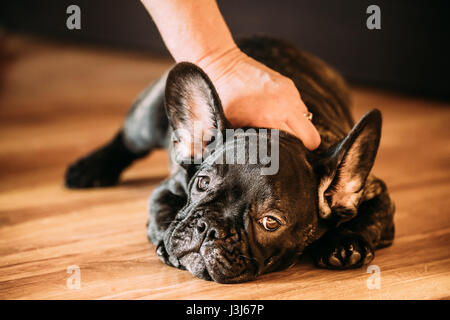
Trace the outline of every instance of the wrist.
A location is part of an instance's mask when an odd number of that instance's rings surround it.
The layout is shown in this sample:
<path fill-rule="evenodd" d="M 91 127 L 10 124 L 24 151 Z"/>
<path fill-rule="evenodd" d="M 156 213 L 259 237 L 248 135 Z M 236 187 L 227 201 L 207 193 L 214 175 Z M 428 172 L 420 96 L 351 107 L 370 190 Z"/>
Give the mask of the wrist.
<path fill-rule="evenodd" d="M 214 83 L 225 77 L 238 67 L 237 66 L 249 57 L 239 49 L 236 44 L 232 43 L 234 44 L 209 52 L 193 62 L 203 69 Z"/>

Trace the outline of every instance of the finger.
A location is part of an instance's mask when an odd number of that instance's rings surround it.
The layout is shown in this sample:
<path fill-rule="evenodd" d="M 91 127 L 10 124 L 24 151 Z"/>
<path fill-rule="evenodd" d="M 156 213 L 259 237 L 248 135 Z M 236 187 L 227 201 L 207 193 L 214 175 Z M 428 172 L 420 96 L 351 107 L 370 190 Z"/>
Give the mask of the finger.
<path fill-rule="evenodd" d="M 309 150 L 314 150 L 320 145 L 321 141 L 320 135 L 315 127 L 312 122 L 305 117 L 302 111 L 298 112 L 295 112 L 295 114 L 287 119 L 286 124 L 290 129 L 293 134 L 298 137 Z"/>
<path fill-rule="evenodd" d="M 289 133 L 290 134 L 294 136 L 297 136 L 295 132 L 288 126 L 286 122 L 285 122 L 280 126 L 280 130 L 282 130 Z"/>

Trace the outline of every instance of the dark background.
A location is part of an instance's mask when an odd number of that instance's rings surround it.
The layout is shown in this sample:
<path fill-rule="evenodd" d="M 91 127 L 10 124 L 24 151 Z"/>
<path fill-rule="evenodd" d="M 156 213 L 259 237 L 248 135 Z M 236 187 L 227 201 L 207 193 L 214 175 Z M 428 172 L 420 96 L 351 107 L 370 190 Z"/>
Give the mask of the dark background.
<path fill-rule="evenodd" d="M 449 1 L 384 0 L 380 1 L 348 0 L 283 0 L 219 0 L 218 4 L 234 36 L 262 33 L 286 39 L 322 58 L 334 66 L 353 82 L 442 99 L 450 98 L 449 81 L 449 22 L 450 8 Z M 168 55 L 156 28 L 139 0 L 13 0 L 0 3 L 0 24 L 6 31 L 31 33 L 58 39 L 103 45 L 132 50 L 139 50 L 159 55 Z M 67 30 L 66 25 L 66 9 L 71 3 L 81 7 L 81 30 Z M 381 7 L 381 30 L 368 30 L 366 26 L 366 9 L 371 3 Z"/>

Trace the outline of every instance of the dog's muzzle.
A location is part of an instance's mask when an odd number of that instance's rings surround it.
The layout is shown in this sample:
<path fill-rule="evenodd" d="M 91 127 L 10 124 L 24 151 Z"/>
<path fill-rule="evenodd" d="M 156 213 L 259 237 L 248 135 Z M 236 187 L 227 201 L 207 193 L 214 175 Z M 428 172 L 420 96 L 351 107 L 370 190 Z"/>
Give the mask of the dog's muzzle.
<path fill-rule="evenodd" d="M 256 260 L 252 257 L 247 238 L 243 230 L 238 230 L 231 219 L 225 219 L 218 214 L 208 212 L 207 216 L 203 213 L 196 212 L 167 230 L 169 232 L 164 239 L 164 243 L 171 260 L 175 260 L 195 276 L 202 279 L 225 283 L 241 282 L 253 279 L 258 275 L 259 265 Z"/>

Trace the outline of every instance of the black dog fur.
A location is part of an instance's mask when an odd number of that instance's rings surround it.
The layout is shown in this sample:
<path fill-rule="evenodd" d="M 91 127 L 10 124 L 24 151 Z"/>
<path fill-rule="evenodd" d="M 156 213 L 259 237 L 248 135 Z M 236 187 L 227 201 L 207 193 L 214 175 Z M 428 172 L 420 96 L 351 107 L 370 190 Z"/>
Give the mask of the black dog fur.
<path fill-rule="evenodd" d="M 381 113 L 377 110 L 370 111 L 355 125 L 351 116 L 349 94 L 343 79 L 324 62 L 282 41 L 264 37 L 255 37 L 239 42 L 240 48 L 248 55 L 291 79 L 301 93 L 302 99 L 314 115 L 313 122 L 321 135 L 322 143 L 314 153 L 306 149 L 301 141 L 286 133 L 279 132 L 279 172 L 267 177 L 257 173 L 262 165 L 239 164 L 225 165 L 204 163 L 179 166 L 177 159 L 197 156 L 189 152 L 181 136 L 175 143 L 169 139 L 173 130 L 190 127 L 198 115 L 207 115 L 202 130 L 216 129 L 222 132 L 231 126 L 225 117 L 216 91 L 206 74 L 197 66 L 187 63 L 179 63 L 170 72 L 144 91 L 132 107 L 123 127 L 111 142 L 76 162 L 68 168 L 65 179 L 68 188 L 87 188 L 113 185 L 117 183 L 121 172 L 135 160 L 146 155 L 153 149 L 168 147 L 172 160 L 171 174 L 152 194 L 149 207 L 148 237 L 157 247 L 157 254 L 163 262 L 181 269 L 186 269 L 199 278 L 225 283 L 233 283 L 251 280 L 259 275 L 288 267 L 308 248 L 317 266 L 334 269 L 357 268 L 373 260 L 375 249 L 390 245 L 394 237 L 394 207 L 384 182 L 370 174 L 378 148 L 381 134 Z M 264 225 L 268 220 L 277 227 L 269 230 Z"/>

